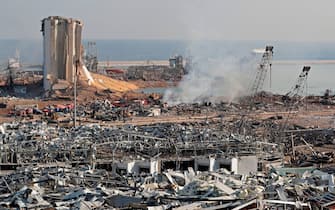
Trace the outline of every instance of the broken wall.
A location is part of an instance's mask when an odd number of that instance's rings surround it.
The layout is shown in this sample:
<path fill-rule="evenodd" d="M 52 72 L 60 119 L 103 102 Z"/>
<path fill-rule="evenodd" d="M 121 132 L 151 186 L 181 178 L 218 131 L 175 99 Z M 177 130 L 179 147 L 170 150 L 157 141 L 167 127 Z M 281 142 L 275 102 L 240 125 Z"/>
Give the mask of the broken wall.
<path fill-rule="evenodd" d="M 233 172 L 236 174 L 248 175 L 249 174 L 257 171 L 258 158 L 255 156 L 243 156 L 239 157 L 236 157 L 232 158 L 232 163 L 231 167 Z"/>

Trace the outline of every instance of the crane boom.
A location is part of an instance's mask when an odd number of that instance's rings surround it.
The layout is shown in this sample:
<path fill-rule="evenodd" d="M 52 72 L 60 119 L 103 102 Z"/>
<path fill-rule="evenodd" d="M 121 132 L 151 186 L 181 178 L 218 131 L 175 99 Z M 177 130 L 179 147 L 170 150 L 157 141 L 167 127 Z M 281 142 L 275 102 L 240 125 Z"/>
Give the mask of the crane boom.
<path fill-rule="evenodd" d="M 283 96 L 283 101 L 287 107 L 287 111 L 288 113 L 284 123 L 282 125 L 279 131 L 279 132 L 283 133 L 283 131 L 287 128 L 289 121 L 294 119 L 298 113 L 294 111 L 294 109 L 295 105 L 299 103 L 303 98 L 304 97 L 301 97 L 306 87 L 307 82 L 308 74 L 311 68 L 310 66 L 304 66 L 302 71 L 299 75 L 297 80 L 295 84 L 287 94 Z"/>
<path fill-rule="evenodd" d="M 283 100 L 284 102 L 291 101 L 294 99 L 295 99 L 300 96 L 303 92 L 307 83 L 307 79 L 309 72 L 311 68 L 310 66 L 304 66 L 302 71 L 298 77 L 298 78 L 295 84 L 291 89 L 290 91 L 286 93 L 283 97 Z"/>
<path fill-rule="evenodd" d="M 255 97 L 259 90 L 263 88 L 263 86 L 267 73 L 268 70 L 271 70 L 273 53 L 273 46 L 266 46 L 265 50 L 263 49 L 258 49 L 252 50 L 256 53 L 263 53 L 260 63 L 258 65 L 256 76 L 254 80 L 251 84 L 249 88 L 251 99 L 249 99 L 242 101 L 243 104 L 249 106 L 249 111 L 251 110 L 253 105 L 254 105 Z M 241 113 L 241 117 L 238 121 L 238 131 L 240 134 L 245 125 L 245 123 L 247 119 L 248 111 L 244 113 Z"/>
<path fill-rule="evenodd" d="M 259 64 L 257 70 L 256 76 L 253 83 L 252 84 L 251 89 L 250 91 L 252 96 L 256 95 L 263 87 L 264 83 L 268 70 L 271 70 L 272 65 L 273 47 L 274 46 L 266 46 L 265 51 L 262 56 L 261 62 Z"/>

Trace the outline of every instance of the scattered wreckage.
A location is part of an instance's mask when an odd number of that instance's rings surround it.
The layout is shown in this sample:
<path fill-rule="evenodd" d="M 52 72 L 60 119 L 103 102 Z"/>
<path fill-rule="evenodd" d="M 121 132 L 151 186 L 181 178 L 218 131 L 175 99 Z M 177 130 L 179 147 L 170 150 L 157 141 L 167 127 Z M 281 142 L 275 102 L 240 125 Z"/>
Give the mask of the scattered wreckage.
<path fill-rule="evenodd" d="M 8 173 L 3 172 L 0 179 L 0 207 L 5 208 L 52 209 L 144 209 L 262 209 L 331 209 L 335 197 L 333 172 L 329 169 L 318 169 L 317 165 L 300 168 L 290 168 L 284 167 L 283 145 L 258 141 L 252 137 L 230 133 L 219 123 L 214 123 L 209 127 L 208 122 L 175 124 L 171 123 L 140 126 L 105 127 L 94 124 L 80 126 L 70 129 L 49 125 L 45 122 L 24 122 L 2 124 L 0 137 L 1 170 L 13 170 Z"/>
<path fill-rule="evenodd" d="M 178 171 L 168 170 L 164 172 L 153 174 L 149 173 L 121 175 L 102 169 L 93 169 L 87 166 L 72 167 L 66 164 L 52 164 L 19 168 L 15 172 L 5 175 L 1 175 L 0 186 L 0 206 L 5 209 L 14 208 L 37 209 L 180 209 L 297 209 L 333 209 L 335 196 L 334 189 L 334 174 L 312 168 L 272 168 L 267 174 L 259 173 L 251 173 L 247 175 L 235 174 L 225 169 L 219 169 L 213 172 L 203 172 L 195 171 L 191 168 L 185 171 Z"/>

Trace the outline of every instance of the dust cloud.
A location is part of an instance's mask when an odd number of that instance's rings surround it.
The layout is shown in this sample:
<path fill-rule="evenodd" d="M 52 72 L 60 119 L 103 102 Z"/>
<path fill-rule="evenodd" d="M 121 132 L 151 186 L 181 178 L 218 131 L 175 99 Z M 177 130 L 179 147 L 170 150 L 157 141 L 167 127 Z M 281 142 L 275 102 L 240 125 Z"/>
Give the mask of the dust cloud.
<path fill-rule="evenodd" d="M 189 72 L 178 85 L 177 87 L 166 90 L 163 100 L 169 104 L 174 105 L 184 103 L 213 102 L 224 101 L 232 102 L 240 96 L 245 95 L 250 85 L 250 81 L 257 66 L 257 56 L 252 51 L 252 49 L 244 54 L 232 51 L 228 49 L 222 56 L 214 55 L 217 50 L 214 49 L 201 50 L 204 48 L 193 48 L 191 45 L 189 55 L 192 59 L 192 63 Z"/>

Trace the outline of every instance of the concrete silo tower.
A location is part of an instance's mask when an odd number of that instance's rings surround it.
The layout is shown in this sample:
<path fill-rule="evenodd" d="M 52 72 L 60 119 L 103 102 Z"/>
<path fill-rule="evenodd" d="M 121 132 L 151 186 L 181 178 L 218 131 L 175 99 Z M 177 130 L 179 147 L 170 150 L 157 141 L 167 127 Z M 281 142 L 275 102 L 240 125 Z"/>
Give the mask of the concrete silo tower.
<path fill-rule="evenodd" d="M 55 84 L 60 80 L 64 80 L 68 82 L 73 83 L 76 70 L 76 65 L 81 64 L 81 48 L 82 28 L 83 26 L 81 21 L 76 19 L 60 17 L 61 16 L 51 16 L 42 20 L 42 26 L 41 31 L 43 35 L 43 62 L 44 80 L 43 82 L 44 90 L 50 90 L 54 84 Z"/>

